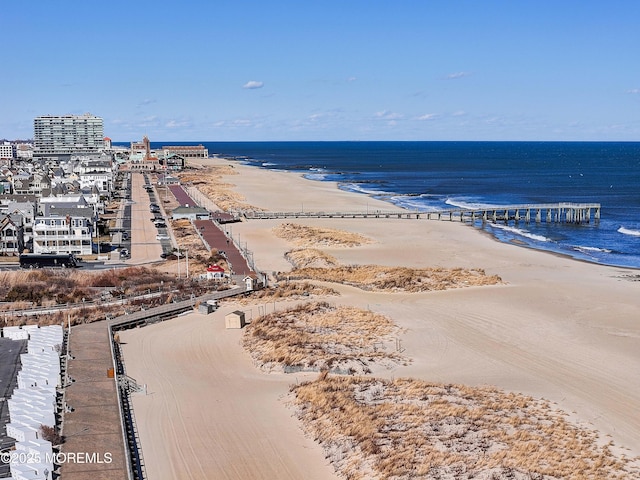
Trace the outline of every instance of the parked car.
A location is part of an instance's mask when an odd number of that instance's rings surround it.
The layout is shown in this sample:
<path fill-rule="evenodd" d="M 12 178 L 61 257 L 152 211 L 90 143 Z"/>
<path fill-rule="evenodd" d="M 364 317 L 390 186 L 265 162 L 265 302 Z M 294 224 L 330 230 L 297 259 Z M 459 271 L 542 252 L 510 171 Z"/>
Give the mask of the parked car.
<path fill-rule="evenodd" d="M 121 249 L 119 254 L 121 259 L 123 259 L 130 258 L 130 254 L 128 250 L 129 249 L 124 248 L 122 249 Z"/>
<path fill-rule="evenodd" d="M 171 238 L 168 235 L 164 234 L 158 234 L 157 236 L 156 234 L 156 239 L 159 240 L 168 240 Z"/>
<path fill-rule="evenodd" d="M 167 227 L 166 223 L 162 222 L 155 222 L 154 224 L 156 228 L 165 228 Z"/>

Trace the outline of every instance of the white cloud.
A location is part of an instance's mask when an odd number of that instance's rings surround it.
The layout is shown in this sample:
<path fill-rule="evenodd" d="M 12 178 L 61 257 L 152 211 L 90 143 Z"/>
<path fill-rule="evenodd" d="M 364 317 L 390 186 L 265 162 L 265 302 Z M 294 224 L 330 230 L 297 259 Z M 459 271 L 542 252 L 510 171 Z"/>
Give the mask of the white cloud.
<path fill-rule="evenodd" d="M 231 122 L 231 125 L 235 127 L 248 127 L 253 125 L 252 121 L 248 119 L 236 119 Z"/>
<path fill-rule="evenodd" d="M 166 128 L 178 128 L 189 127 L 191 124 L 187 121 L 183 121 L 169 120 L 165 125 Z"/>
<path fill-rule="evenodd" d="M 449 79 L 457 79 L 470 76 L 471 74 L 472 73 L 468 72 L 460 71 L 462 72 L 457 72 L 449 74 L 446 78 Z"/>
<path fill-rule="evenodd" d="M 140 107 L 156 103 L 158 101 L 154 99 L 145 99 L 143 100 L 137 104 L 137 107 Z"/>
<path fill-rule="evenodd" d="M 455 117 L 464 116 L 466 115 L 466 112 L 462 110 L 458 110 L 460 111 L 453 112 L 452 115 L 453 116 Z"/>
<path fill-rule="evenodd" d="M 402 119 L 404 115 L 395 112 L 391 112 L 384 110 L 385 111 L 380 111 L 375 113 L 375 117 L 378 118 L 386 120 L 395 120 Z"/>
<path fill-rule="evenodd" d="M 252 80 L 253 81 L 249 81 L 245 84 L 243 86 L 244 89 L 258 89 L 263 87 L 264 85 L 264 83 L 260 81 L 256 81 Z"/>
<path fill-rule="evenodd" d="M 353 82 L 357 80 L 358 79 L 354 76 L 350 77 L 348 77 L 347 80 L 347 82 Z"/>
<path fill-rule="evenodd" d="M 640 94 L 640 90 L 639 88 L 635 88 L 627 91 L 628 94 Z"/>
<path fill-rule="evenodd" d="M 417 120 L 425 121 L 428 120 L 432 120 L 438 117 L 438 116 L 439 115 L 431 113 L 433 114 L 425 114 L 418 117 L 417 116 Z"/>

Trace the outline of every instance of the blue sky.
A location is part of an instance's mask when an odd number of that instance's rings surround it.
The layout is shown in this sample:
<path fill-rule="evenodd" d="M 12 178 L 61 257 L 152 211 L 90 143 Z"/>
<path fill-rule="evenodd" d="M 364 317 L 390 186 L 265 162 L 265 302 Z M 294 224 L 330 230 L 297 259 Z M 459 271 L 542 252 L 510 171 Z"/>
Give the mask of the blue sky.
<path fill-rule="evenodd" d="M 103 2 L 34 0 L 27 2 L 5 2 L 0 13 L 3 73 L 0 77 L 0 138 L 32 138 L 34 116 L 90 113 L 104 118 L 105 134 L 116 141 L 138 140 L 145 134 L 153 141 L 371 140 L 640 140 L 640 4 L 637 0 L 471 1 L 441 0 L 205 1 L 157 2 L 137 0 Z"/>

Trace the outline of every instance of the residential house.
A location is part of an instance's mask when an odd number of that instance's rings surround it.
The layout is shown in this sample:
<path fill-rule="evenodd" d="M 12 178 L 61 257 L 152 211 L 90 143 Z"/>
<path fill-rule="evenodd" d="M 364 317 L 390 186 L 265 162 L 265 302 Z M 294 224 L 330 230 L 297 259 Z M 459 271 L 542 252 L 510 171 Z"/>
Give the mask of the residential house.
<path fill-rule="evenodd" d="M 54 215 L 36 217 L 33 232 L 33 249 L 34 253 L 72 253 L 78 255 L 90 255 L 92 252 L 92 234 L 93 230 L 92 211 L 82 213 L 78 210 L 72 214 L 62 216 Z"/>
<path fill-rule="evenodd" d="M 11 180 L 5 176 L 1 174 L 0 175 L 0 194 L 9 193 L 13 192 L 12 191 L 12 187 Z"/>
<path fill-rule="evenodd" d="M 41 171 L 37 171 L 28 176 L 22 175 L 14 177 L 13 182 L 13 191 L 17 194 L 33 194 L 39 196 L 48 196 L 51 190 L 51 181 L 48 175 Z"/>
<path fill-rule="evenodd" d="M 93 249 L 92 240 L 93 234 L 96 230 L 97 216 L 93 207 L 87 203 L 83 196 L 79 196 L 75 203 L 71 201 L 74 197 L 51 197 L 43 199 L 40 204 L 40 215 L 36 216 L 33 229 L 33 253 L 72 253 L 78 255 L 90 255 Z"/>
<path fill-rule="evenodd" d="M 35 206 L 35 199 L 32 201 L 14 201 L 9 203 L 6 207 L 6 213 L 9 215 L 22 217 L 22 247 L 30 250 L 32 249 L 33 233 L 33 227 L 36 209 Z"/>
<path fill-rule="evenodd" d="M 23 219 L 21 215 L 0 215 L 0 255 L 4 256 L 9 255 L 19 255 L 24 250 L 23 229 Z"/>

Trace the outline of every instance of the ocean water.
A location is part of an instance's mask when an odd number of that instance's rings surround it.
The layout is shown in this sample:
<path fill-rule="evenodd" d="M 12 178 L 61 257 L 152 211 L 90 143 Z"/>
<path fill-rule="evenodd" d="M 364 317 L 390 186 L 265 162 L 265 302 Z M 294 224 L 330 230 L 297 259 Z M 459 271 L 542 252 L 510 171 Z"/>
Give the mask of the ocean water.
<path fill-rule="evenodd" d="M 227 156 L 261 168 L 302 172 L 308 178 L 319 181 L 337 181 L 342 189 L 373 196 L 413 211 L 431 211 L 454 207 L 551 203 L 562 202 L 601 203 L 601 221 L 582 225 L 549 223 L 476 223 L 475 228 L 483 228 L 501 241 L 517 243 L 527 247 L 559 253 L 592 262 L 610 265 L 640 268 L 640 142 L 248 142 L 244 143 L 204 142 L 211 154 Z"/>

